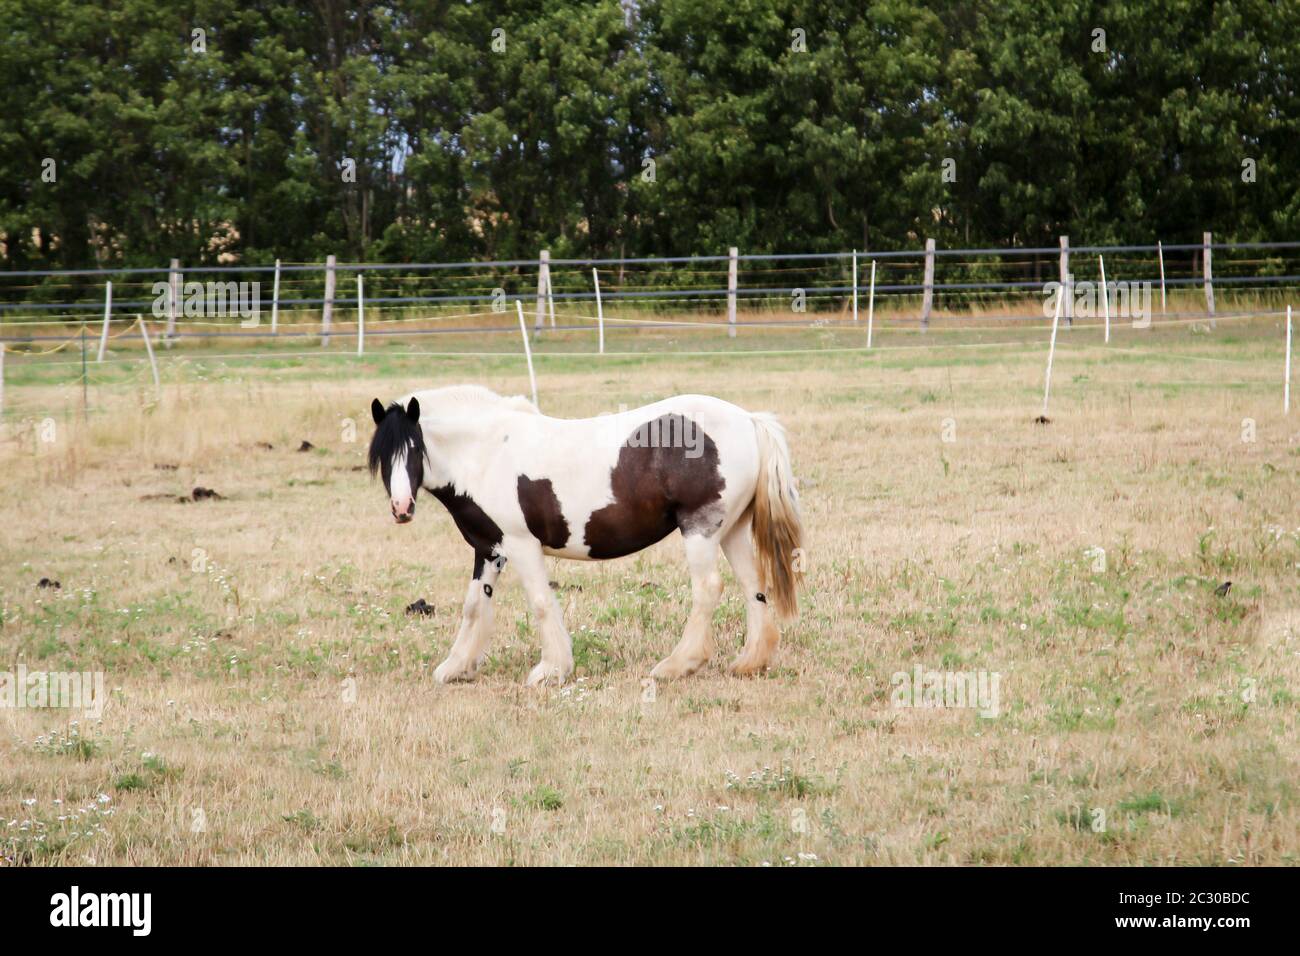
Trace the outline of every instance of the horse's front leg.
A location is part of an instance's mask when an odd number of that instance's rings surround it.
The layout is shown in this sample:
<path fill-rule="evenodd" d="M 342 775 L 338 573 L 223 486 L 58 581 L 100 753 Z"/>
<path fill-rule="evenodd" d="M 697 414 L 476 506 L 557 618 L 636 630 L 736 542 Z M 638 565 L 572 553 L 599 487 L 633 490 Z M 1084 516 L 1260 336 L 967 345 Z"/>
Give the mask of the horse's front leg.
<path fill-rule="evenodd" d="M 562 684 L 573 671 L 573 661 L 571 640 L 564 626 L 561 608 L 551 589 L 543 552 L 539 544 L 533 539 L 518 539 L 504 543 L 503 549 L 520 575 L 529 604 L 541 636 L 542 650 L 541 660 L 531 671 L 526 681 L 527 685 Z"/>
<path fill-rule="evenodd" d="M 485 554 L 476 554 L 474 575 L 466 593 L 459 630 L 447 657 L 435 670 L 434 679 L 440 683 L 473 679 L 485 658 L 492 636 L 493 614 L 493 593 L 498 577 L 506 559 Z"/>

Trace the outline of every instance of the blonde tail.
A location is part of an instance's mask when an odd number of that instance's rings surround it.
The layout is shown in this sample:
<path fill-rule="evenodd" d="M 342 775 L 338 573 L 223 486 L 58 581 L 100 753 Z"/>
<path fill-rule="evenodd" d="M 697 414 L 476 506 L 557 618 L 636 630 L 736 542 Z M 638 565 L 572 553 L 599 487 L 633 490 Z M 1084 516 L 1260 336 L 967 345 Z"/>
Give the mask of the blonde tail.
<path fill-rule="evenodd" d="M 752 510 L 752 532 L 756 550 L 761 587 L 779 617 L 788 620 L 798 615 L 796 591 L 802 571 L 802 531 L 798 502 L 784 429 L 773 415 L 755 412 L 752 416 L 759 448 L 759 473 Z"/>

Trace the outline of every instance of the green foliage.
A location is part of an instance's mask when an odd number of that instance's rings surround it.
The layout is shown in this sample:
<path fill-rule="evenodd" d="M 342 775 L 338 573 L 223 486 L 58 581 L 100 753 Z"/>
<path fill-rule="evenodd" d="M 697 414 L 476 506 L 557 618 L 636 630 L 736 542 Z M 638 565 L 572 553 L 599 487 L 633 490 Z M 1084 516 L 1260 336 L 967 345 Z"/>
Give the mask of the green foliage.
<path fill-rule="evenodd" d="M 1063 232 L 1085 242 L 1195 240 L 1204 228 L 1227 240 L 1292 238 L 1300 217 L 1296 151 L 1300 98 L 1295 96 L 1300 24 L 1286 5 L 1256 0 L 1198 3 L 899 0 L 686 0 L 510 2 L 323 0 L 317 3 L 122 0 L 108 7 L 83 0 L 0 0 L 0 260 L 8 269 L 240 261 L 355 259 L 531 258 L 544 246 L 558 256 L 794 251 L 915 248 L 928 236 L 942 245 L 1052 245 Z M 1255 160 L 1256 182 L 1241 180 L 1245 159 Z M 46 159 L 55 161 L 56 182 L 41 178 Z"/>
<path fill-rule="evenodd" d="M 552 786 L 542 783 L 523 796 L 522 801 L 525 806 L 533 809 L 547 811 L 555 811 L 561 809 L 564 803 L 562 794 Z"/>

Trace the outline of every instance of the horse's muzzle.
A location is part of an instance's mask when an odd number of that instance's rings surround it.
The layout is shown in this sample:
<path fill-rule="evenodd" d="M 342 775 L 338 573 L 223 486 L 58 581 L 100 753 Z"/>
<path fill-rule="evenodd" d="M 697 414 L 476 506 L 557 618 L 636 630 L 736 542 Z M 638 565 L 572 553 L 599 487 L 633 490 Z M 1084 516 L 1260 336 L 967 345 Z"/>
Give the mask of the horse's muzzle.
<path fill-rule="evenodd" d="M 413 520 L 415 505 L 413 499 L 409 504 L 404 512 L 399 512 L 396 506 L 392 506 L 392 512 L 395 519 L 398 524 L 408 523 Z"/>

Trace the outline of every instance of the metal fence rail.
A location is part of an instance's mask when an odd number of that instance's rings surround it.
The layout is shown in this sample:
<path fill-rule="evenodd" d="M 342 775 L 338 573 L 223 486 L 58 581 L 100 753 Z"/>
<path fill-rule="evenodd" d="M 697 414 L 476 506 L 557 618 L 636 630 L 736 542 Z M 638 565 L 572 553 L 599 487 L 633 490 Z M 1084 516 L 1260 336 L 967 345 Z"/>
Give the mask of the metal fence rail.
<path fill-rule="evenodd" d="M 1200 243 L 1070 247 L 1066 236 L 1058 246 L 939 249 L 931 242 L 923 249 L 874 252 L 762 253 L 632 258 L 551 258 L 546 250 L 535 259 L 431 263 L 298 263 L 202 265 L 0 272 L 0 342 L 56 340 L 60 336 L 41 334 L 41 327 L 134 321 L 142 311 L 167 322 L 167 339 L 291 334 L 278 328 L 278 311 L 320 313 L 317 331 L 291 333 L 329 338 L 336 308 L 357 312 L 364 300 L 351 290 L 352 278 L 366 276 L 364 304 L 379 310 L 375 323 L 385 323 L 384 312 L 423 310 L 431 318 L 456 318 L 437 310 L 493 304 L 492 311 L 463 313 L 466 317 L 502 314 L 507 298 L 528 303 L 536 328 L 556 324 L 555 305 L 613 302 L 621 309 L 663 314 L 670 310 L 725 312 L 730 330 L 747 325 L 736 317 L 737 304 L 771 309 L 800 296 L 810 313 L 873 309 L 880 299 L 898 316 L 900 306 L 913 313 L 924 328 L 936 307 L 961 321 L 963 310 L 980 318 L 1025 319 L 1025 314 L 989 315 L 987 304 L 1030 299 L 1055 282 L 1073 290 L 1098 280 L 1098 266 L 1106 259 L 1108 285 L 1135 283 L 1160 287 L 1162 304 L 1169 290 L 1204 289 L 1207 315 L 1215 316 L 1214 286 L 1232 293 L 1276 298 L 1300 286 L 1300 241 L 1216 243 L 1207 232 Z M 270 329 L 237 328 L 245 315 L 222 313 L 187 316 L 184 302 L 195 291 L 207 303 L 211 287 L 256 282 L 258 309 L 271 311 Z M 370 335 L 413 334 L 417 331 L 375 327 Z M 348 292 L 335 292 L 338 275 L 348 275 Z M 260 287 L 272 276 L 275 291 L 268 297 Z"/>

